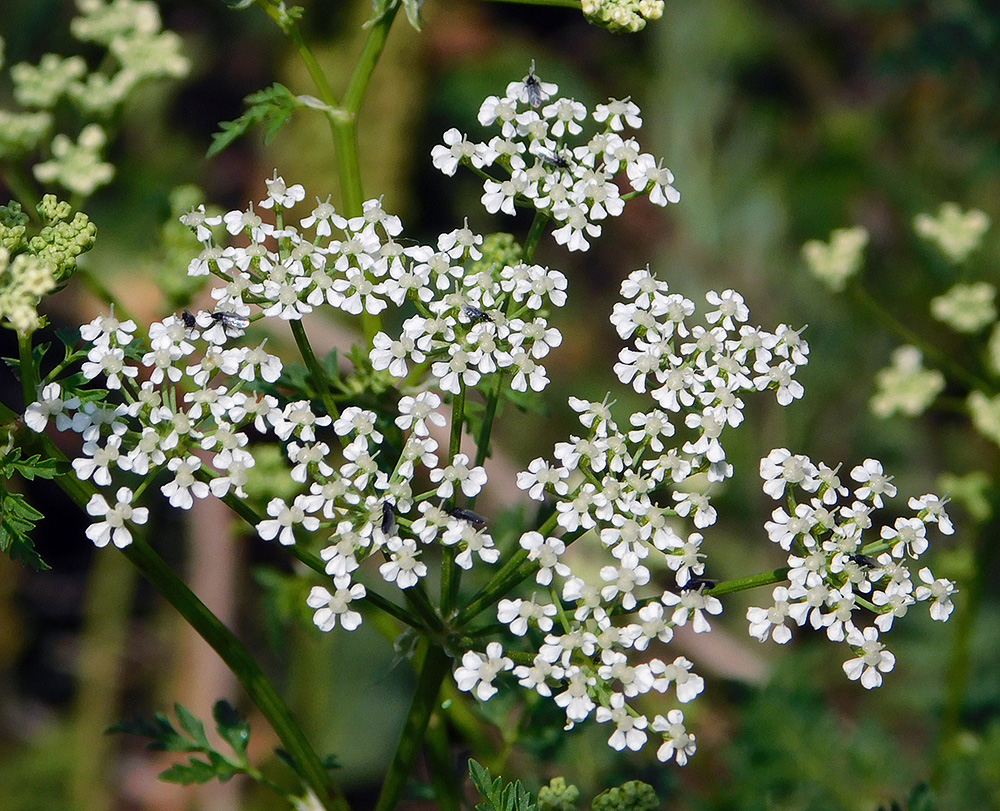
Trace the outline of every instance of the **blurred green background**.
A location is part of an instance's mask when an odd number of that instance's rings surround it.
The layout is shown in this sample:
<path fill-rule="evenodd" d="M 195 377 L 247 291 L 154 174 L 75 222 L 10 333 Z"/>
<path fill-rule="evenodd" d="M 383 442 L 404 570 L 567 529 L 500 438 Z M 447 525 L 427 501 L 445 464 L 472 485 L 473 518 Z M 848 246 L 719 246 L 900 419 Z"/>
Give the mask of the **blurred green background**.
<path fill-rule="evenodd" d="M 429 151 L 450 125 L 475 133 L 479 101 L 524 75 L 532 58 L 541 77 L 589 104 L 629 94 L 644 110 L 640 142 L 674 171 L 683 201 L 665 211 L 636 200 L 588 254 L 569 254 L 548 240 L 537 257 L 570 276 L 570 305 L 555 318 L 566 339 L 550 369 L 549 414 L 502 413 L 495 446 L 521 466 L 574 429 L 567 394 L 601 400 L 609 389 L 624 407 L 639 401 L 618 386 L 609 369 L 620 344 L 607 321 L 621 278 L 647 263 L 676 290 L 699 301 L 706 290 L 733 287 L 745 296 L 755 324 L 806 326 L 812 360 L 800 374 L 807 396 L 787 409 L 756 401 L 727 449 L 738 474 L 717 502 L 722 519 L 707 535 L 708 576 L 728 578 L 780 565 L 781 557 L 761 529 L 772 507 L 758 488 L 757 460 L 778 445 L 848 469 L 869 456 L 880 458 L 906 495 L 940 489 L 938 476 L 983 471 L 993 483 L 986 507 L 996 507 L 997 448 L 972 433 L 960 413 L 934 412 L 919 420 L 878 420 L 866 411 L 875 376 L 899 341 L 848 296 L 835 297 L 806 275 L 799 253 L 802 242 L 857 223 L 871 231 L 863 285 L 894 316 L 959 359 L 977 362 L 982 349 L 927 319 L 927 302 L 956 282 L 955 271 L 912 234 L 911 218 L 950 199 L 1000 220 L 1000 9 L 992 2 L 667 0 L 664 16 L 635 36 L 616 36 L 590 26 L 574 10 L 501 3 L 427 0 L 422 34 L 397 21 L 363 110 L 360 135 L 365 191 L 402 216 L 408 236 L 429 241 L 467 218 L 474 230 L 525 232 L 527 221 L 495 221 L 479 206 L 480 183 L 470 174 L 445 179 L 430 166 Z M 914 609 L 887 638 L 899 661 L 881 689 L 870 693 L 842 676 L 845 649 L 806 633 L 784 649 L 746 636 L 745 608 L 768 601 L 767 592 L 728 597 L 714 634 L 679 644 L 709 684 L 688 712 L 700 750 L 686 769 L 611 752 L 595 724 L 564 736 L 544 705 L 531 710 L 542 732 L 515 745 L 516 692 L 479 709 L 465 702 L 442 734 L 459 763 L 474 747 L 534 787 L 562 773 L 588 796 L 631 777 L 652 782 L 670 809 L 872 809 L 905 800 L 915 785 L 932 779 L 942 808 L 1000 808 L 1000 664 L 995 555 L 998 521 L 954 506 L 957 533 L 934 546 L 929 560 L 936 574 L 957 579 L 962 593 L 954 619 L 944 626 Z M 84 517 L 42 482 L 30 496 L 48 514 L 37 540 L 53 571 L 34 574 L 0 558 L 0 808 L 20 811 L 60 808 L 175 809 L 271 808 L 270 800 L 235 786 L 204 790 L 157 785 L 154 774 L 171 763 L 143 751 L 139 742 L 101 731 L 121 716 L 169 709 L 175 699 L 205 717 L 216 697 L 243 698 L 178 620 L 112 551 L 97 556 L 83 536 Z M 256 132 L 211 161 L 203 157 L 218 123 L 241 114 L 243 97 L 278 80 L 297 93 L 314 93 L 293 51 L 261 12 L 230 12 L 220 0 L 162 0 L 164 25 L 184 36 L 195 69 L 185 82 L 151 85 L 128 105 L 111 150 L 118 177 L 86 207 L 100 232 L 87 266 L 144 318 L 160 317 L 175 308 L 156 288 L 185 274 L 157 242 L 173 187 L 197 183 L 211 202 L 233 209 L 259 197 L 272 170 L 307 187 L 307 200 L 336 191 L 336 171 L 327 129 L 318 115 L 298 114 L 268 147 Z M 266 662 L 322 751 L 336 753 L 350 797 L 368 808 L 395 742 L 411 688 L 407 668 L 378 628 L 320 638 L 302 614 L 288 559 L 219 515 L 188 520 L 160 508 L 158 547 Z M 0 33 L 6 41 L 6 66 L 53 52 L 85 54 L 67 34 L 73 4 L 62 0 L 3 0 Z M 337 88 L 343 88 L 359 49 L 368 2 L 304 1 L 303 29 Z M 50 305 L 55 324 L 79 324 L 100 305 L 73 284 Z M 991 233 L 965 272 L 996 284 L 1000 241 Z M 251 714 L 261 760 L 274 744 L 262 720 Z M 329 345 L 347 345 L 347 325 L 331 325 Z M 3 378 L 4 402 L 17 401 L 10 375 Z M 0 103 L 12 105 L 5 72 Z M 206 521 L 214 534 L 199 539 L 197 524 Z"/>

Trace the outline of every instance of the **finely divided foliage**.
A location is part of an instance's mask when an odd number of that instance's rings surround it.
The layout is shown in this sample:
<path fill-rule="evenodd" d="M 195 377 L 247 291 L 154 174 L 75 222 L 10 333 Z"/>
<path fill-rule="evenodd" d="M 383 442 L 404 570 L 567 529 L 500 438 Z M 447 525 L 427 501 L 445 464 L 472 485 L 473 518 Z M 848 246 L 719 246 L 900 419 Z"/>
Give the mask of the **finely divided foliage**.
<path fill-rule="evenodd" d="M 562 341 L 548 314 L 567 302 L 567 279 L 561 272 L 525 261 L 488 261 L 483 237 L 462 226 L 423 246 L 402 238 L 402 223 L 376 200 L 366 202 L 363 216 L 344 218 L 322 199 L 297 221 L 290 216 L 306 192 L 274 175 L 257 206 L 215 217 L 197 209 L 183 217 L 203 246 L 188 272 L 217 278 L 214 311 L 169 316 L 138 337 L 136 324 L 109 313 L 81 328 L 89 350 L 81 373 L 116 396 L 105 399 L 66 397 L 58 383 L 46 381 L 25 420 L 37 432 L 50 422 L 83 435 L 82 456 L 72 464 L 76 475 L 105 489 L 87 507 L 95 522 L 86 534 L 99 546 L 131 544 L 130 526 L 146 522 L 147 510 L 134 504 L 154 477 L 171 504 L 184 510 L 206 496 L 243 498 L 254 465 L 250 433 L 282 443 L 298 495 L 272 498 L 256 528 L 261 539 L 291 546 L 307 533 L 329 539 L 321 554 L 329 580 L 310 589 L 307 602 L 321 631 L 357 628 L 374 596 L 373 573 L 402 590 L 422 589 L 432 546 L 449 548 L 459 568 L 496 564 L 501 556 L 484 519 L 455 501 L 476 498 L 488 483 L 485 469 L 462 452 L 442 460 L 435 433 L 447 423 L 443 402 L 481 384 L 541 392 L 548 384 L 545 362 Z M 723 439 L 744 421 L 744 398 L 769 390 L 783 406 L 804 395 L 795 371 L 807 362 L 808 347 L 796 329 L 782 324 L 772 332 L 753 325 L 744 299 L 734 291 L 710 292 L 703 312 L 646 269 L 629 274 L 610 319 L 625 345 L 614 368 L 618 380 L 652 401 L 620 421 L 610 402 L 569 398 L 583 428 L 516 476 L 528 498 L 553 504 L 549 519 L 520 535 L 518 552 L 538 588 L 532 596 L 497 595 L 495 614 L 511 635 L 452 651 L 457 687 L 488 701 L 504 673 L 563 708 L 567 729 L 591 717 L 612 727 L 610 747 L 637 751 L 655 736 L 659 759 L 685 763 L 696 747 L 676 705 L 648 719 L 636 706 L 637 698 L 654 690 L 683 705 L 700 695 L 705 684 L 688 658 L 665 654 L 677 625 L 705 633 L 723 605 L 707 586 L 701 533 L 717 522 L 712 492 L 734 474 Z M 862 537 L 895 488 L 874 459 L 852 470 L 853 498 L 833 470 L 778 448 L 760 464 L 766 494 L 789 502 L 765 526 L 769 537 L 789 553 L 788 585 L 774 589 L 774 606 L 749 610 L 751 636 L 787 643 L 791 625 L 810 625 L 852 648 L 846 675 L 874 688 L 895 662 L 878 638 L 916 601 L 929 601 L 932 618 L 946 620 L 954 585 L 920 568 L 916 586 L 906 564 L 927 550 L 926 525 L 951 532 L 943 501 L 930 494 L 909 501 L 915 517 L 898 519 L 871 542 Z M 586 250 L 606 217 L 620 214 L 628 197 L 643 193 L 662 206 L 679 200 L 670 172 L 620 132 L 641 126 L 640 110 L 629 100 L 600 104 L 591 117 L 602 131 L 580 142 L 587 110 L 531 73 L 482 105 L 479 121 L 501 129 L 488 143 L 473 143 L 453 129 L 433 152 L 434 165 L 450 175 L 463 163 L 485 175 L 483 203 L 491 213 L 526 204 L 556 223 L 555 239 L 572 250 Z M 282 377 L 282 362 L 243 332 L 255 319 L 297 320 L 321 306 L 368 317 L 406 307 L 399 334 L 377 331 L 367 353 L 373 370 L 397 381 L 401 395 L 394 421 L 405 439 L 395 452 L 379 429 L 379 414 L 354 404 L 341 410 L 258 392 Z M 589 546 L 601 565 L 566 554 L 572 544 Z M 861 608 L 876 614 L 873 626 L 854 624 Z M 622 172 L 633 191 L 623 195 L 614 179 Z M 796 503 L 794 487 L 810 495 Z"/>

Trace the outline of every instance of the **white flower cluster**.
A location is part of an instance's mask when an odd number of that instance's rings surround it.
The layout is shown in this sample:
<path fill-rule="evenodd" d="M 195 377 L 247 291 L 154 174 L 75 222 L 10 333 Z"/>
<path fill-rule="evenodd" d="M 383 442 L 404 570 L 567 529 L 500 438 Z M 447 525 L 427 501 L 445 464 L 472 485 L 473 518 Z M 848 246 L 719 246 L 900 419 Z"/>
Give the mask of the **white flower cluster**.
<path fill-rule="evenodd" d="M 882 674 L 893 670 L 895 659 L 878 638 L 916 602 L 929 601 L 932 620 L 946 621 L 954 608 L 950 597 L 957 590 L 951 581 L 936 578 L 926 566 L 917 571 L 920 583 L 916 586 L 906 558 L 917 560 L 928 548 L 927 526 L 934 523 L 942 534 L 953 534 L 952 524 L 944 508 L 946 502 L 931 493 L 907 501 L 915 516 L 897 518 L 892 526 L 881 526 L 879 540 L 868 540 L 863 536 L 874 526 L 873 511 L 896 494 L 896 488 L 878 460 L 869 459 L 849 472 L 857 486 L 852 493 L 841 481 L 836 470 L 780 448 L 761 461 L 760 471 L 766 494 L 777 500 L 788 497 L 790 510 L 778 507 L 765 527 L 769 538 L 788 552 L 788 585 L 773 589 L 774 604 L 768 608 L 752 607 L 747 612 L 751 635 L 764 642 L 768 636 L 782 644 L 791 640 L 790 623 L 824 630 L 829 640 L 847 643 L 854 655 L 842 665 L 847 676 L 869 689 L 882 685 Z M 877 614 L 873 626 L 859 628 L 853 619 L 862 608 Z M 790 490 L 795 487 L 810 495 L 808 501 L 797 502 Z"/>
<path fill-rule="evenodd" d="M 173 506 L 188 510 L 196 497 L 243 497 L 254 458 L 248 449 L 250 427 L 281 442 L 292 465 L 291 478 L 305 490 L 290 502 L 274 497 L 256 530 L 262 539 L 293 545 L 296 528 L 329 534 L 333 543 L 321 552 L 335 591 L 317 586 L 308 597 L 320 629 L 357 627 L 361 616 L 348 605 L 366 594 L 364 586 L 350 579 L 362 560 L 379 551 L 386 557 L 378 571 L 386 581 L 408 589 L 428 573 L 421 548 L 436 542 L 458 549 L 456 564 L 468 570 L 476 557 L 490 564 L 500 557 L 492 538 L 476 514 L 444 506 L 459 493 L 474 499 L 487 481 L 485 471 L 461 453 L 440 467 L 430 425 L 444 426 L 441 397 L 431 390 L 401 397 L 396 425 L 408 435 L 393 464 L 378 459 L 384 445 L 376 413 L 353 406 L 334 416 L 315 412 L 308 400 L 281 402 L 275 396 L 248 391 L 256 379 L 273 384 L 282 375 L 282 362 L 259 346 L 226 345 L 249 326 L 253 304 L 262 309 L 261 317 L 297 319 L 314 307 L 330 304 L 353 314 L 377 313 L 410 297 L 425 315 L 407 321 L 413 356 L 420 351 L 431 359 L 442 388 L 450 391 L 452 379 L 474 386 L 480 375 L 510 366 L 513 387 L 540 389 L 548 380 L 537 361 L 562 339 L 538 314 L 546 306 L 564 303 L 566 280 L 560 273 L 522 264 L 466 275 L 460 262 L 476 262 L 482 238 L 464 228 L 440 237 L 436 249 L 417 245 L 404 249 L 392 239 L 402 231 L 398 219 L 385 213 L 377 200 L 367 202 L 362 217 L 346 220 L 322 202 L 297 227 L 267 224 L 250 209 L 212 218 L 197 210 L 183 217 L 206 247 L 189 266 L 190 275 L 214 274 L 226 283 L 211 290 L 217 310 L 169 317 L 151 325 L 145 345 L 135 339 L 136 324 L 106 314 L 80 329 L 88 348 L 82 375 L 121 395 L 121 403 L 64 395 L 59 383 L 46 383 L 26 413 L 26 424 L 41 432 L 54 417 L 60 430 L 71 429 L 84 435 L 83 456 L 72 463 L 78 477 L 106 488 L 115 485 L 116 470 L 146 478 L 140 488 L 119 487 L 115 503 L 96 495 L 87 509 L 100 520 L 87 533 L 97 544 L 125 546 L 133 540 L 125 522 L 144 523 L 146 508 L 132 507 L 152 478 L 166 469 L 173 477 L 160 488 Z M 304 190 L 274 177 L 259 208 L 284 212 L 304 197 Z M 246 247 L 216 247 L 210 227 L 220 226 L 251 239 Z M 422 466 L 432 488 L 415 499 L 410 483 Z M 341 443 L 334 451 L 316 432 L 327 426 Z M 371 356 L 377 368 L 397 369 L 380 361 L 381 333 Z M 452 344 L 464 346 L 462 370 Z M 300 229 L 313 229 L 314 237 L 307 240 Z"/>
<path fill-rule="evenodd" d="M 549 381 L 541 359 L 561 343 L 562 336 L 544 317 L 550 306 L 562 307 L 566 300 L 566 277 L 557 270 L 521 263 L 506 265 L 493 264 L 482 270 L 468 269 L 469 263 L 482 259 L 478 246 L 483 239 L 465 228 L 440 236 L 436 251 L 426 246 L 405 249 L 414 260 L 406 272 L 418 285 L 414 301 L 419 313 L 405 320 L 400 338 L 395 340 L 385 333 L 376 334 L 370 356 L 373 367 L 401 378 L 408 374 L 408 363 L 431 362 L 431 372 L 442 390 L 458 395 L 463 386 L 475 386 L 484 375 L 500 371 L 509 376 L 512 389 L 542 391 Z"/>
<path fill-rule="evenodd" d="M 689 702 L 701 692 L 704 682 L 684 656 L 671 661 L 643 655 L 653 641 L 670 642 L 674 626 L 690 624 L 697 633 L 710 631 L 708 616 L 722 612 L 721 602 L 705 592 L 702 534 L 696 531 L 683 536 L 675 529 L 677 517 L 690 517 L 697 530 L 714 524 L 717 516 L 706 487 L 733 475 L 720 440 L 724 428 L 741 424 L 744 391 L 775 389 L 779 403 L 787 404 L 803 393 L 791 376 L 806 360 L 808 348 L 795 331 L 783 326 L 772 334 L 746 324 L 749 314 L 743 300 L 731 291 L 707 295 L 712 308 L 702 325 L 688 324 L 696 307 L 646 271 L 633 272 L 621 287 L 627 303 L 616 305 L 612 318 L 622 338 L 634 338 L 634 348 L 623 350 L 616 370 L 621 381 L 651 395 L 659 407 L 633 413 L 623 431 L 613 418 L 608 404 L 569 399 L 587 433 L 555 445 L 556 465 L 536 458 L 516 481 L 533 499 L 556 498 L 556 514 L 541 530 L 523 533 L 519 544 L 536 567 L 535 582 L 551 592 L 551 599 L 501 600 L 498 617 L 516 637 L 525 637 L 530 626 L 540 631 L 542 641 L 530 660 L 516 667 L 498 643 L 483 654 L 470 650 L 456 674 L 459 687 L 487 699 L 493 692 L 492 678 L 511 668 L 521 685 L 553 699 L 565 711 L 568 728 L 592 715 L 615 728 L 608 742 L 614 749 L 639 749 L 647 742 L 649 729 L 660 736 L 659 758 L 684 763 L 695 748 L 694 736 L 686 731 L 683 712 L 678 708 L 649 720 L 628 702 L 652 690 L 663 693 L 674 687 L 677 702 Z M 586 533 L 596 535 L 609 560 L 591 578 L 571 566 L 566 547 Z M 658 567 L 673 571 L 674 590 L 654 585 L 651 571 Z M 673 507 L 659 506 L 651 496 L 666 485 L 672 490 Z"/>
<path fill-rule="evenodd" d="M 71 430 L 83 435 L 82 455 L 71 463 L 78 478 L 109 488 L 123 474 L 144 478 L 141 488 L 119 487 L 114 507 L 102 496 L 95 495 L 87 507 L 92 516 L 104 519 L 89 528 L 87 534 L 99 547 L 111 540 L 121 548 L 133 540 L 125 522 L 145 523 L 146 509 L 131 506 L 154 476 L 164 469 L 173 477 L 160 488 L 173 506 L 189 510 L 194 499 L 233 492 L 240 496 L 255 458 L 245 449 L 250 437 L 242 429 L 254 422 L 258 430 L 289 433 L 304 430 L 304 421 L 296 420 L 296 409 L 309 410 L 308 403 L 292 403 L 282 410 L 272 396 L 259 397 L 240 389 L 259 378 L 272 383 L 281 375 L 281 362 L 261 345 L 225 347 L 229 336 L 247 324 L 221 312 L 176 315 L 151 324 L 145 346 L 135 337 L 136 323 L 117 319 L 112 312 L 81 327 L 81 336 L 90 346 L 82 366 L 82 376 L 120 394 L 119 402 L 113 402 L 99 389 L 82 401 L 80 395 L 64 399 L 61 384 L 52 381 L 41 388 L 38 401 L 26 408 L 25 423 L 39 433 L 53 417 L 59 430 Z M 199 451 L 213 454 L 205 471 Z M 217 385 L 219 376 L 227 376 L 226 385 Z"/>
<path fill-rule="evenodd" d="M 408 299 L 418 312 L 405 321 L 399 340 L 383 332 L 375 336 L 370 356 L 374 368 L 402 378 L 409 372 L 408 363 L 431 362 L 431 371 L 444 391 L 458 393 L 463 385 L 475 386 L 483 375 L 505 369 L 515 390 L 542 390 L 549 381 L 540 360 L 562 342 L 560 332 L 549 326 L 543 314 L 549 306 L 562 306 L 566 299 L 566 277 L 558 271 L 523 263 L 475 269 L 484 238 L 465 227 L 440 235 L 435 246 L 403 245 L 396 241 L 403 229 L 398 217 L 386 213 L 377 199 L 364 203 L 364 215 L 348 219 L 340 216 L 328 202 L 321 202 L 295 226 L 268 224 L 251 208 L 212 218 L 197 210 L 184 217 L 206 247 L 189 265 L 190 275 L 216 274 L 228 283 L 212 291 L 221 306 L 243 315 L 249 313 L 248 303 L 260 306 L 264 315 L 293 321 L 327 303 L 353 315 L 382 313 L 389 305 L 402 306 Z M 267 182 L 269 194 L 257 208 L 277 208 L 283 215 L 305 196 L 301 185 L 288 186 L 278 176 Z M 252 241 L 247 247 L 219 247 L 210 228 L 222 223 L 231 235 L 243 234 Z"/>
<path fill-rule="evenodd" d="M 469 165 L 485 178 L 482 202 L 489 213 L 503 212 L 513 216 L 516 204 L 528 206 L 562 224 L 552 233 L 558 243 L 573 251 L 586 251 L 590 246 L 589 238 L 601 236 L 600 221 L 622 214 L 626 198 L 647 193 L 653 203 L 663 206 L 680 201 L 680 195 L 673 186 L 674 175 L 650 154 L 642 152 L 635 138 L 621 135 L 627 126 L 637 130 L 642 124 L 639 107 L 629 99 L 609 101 L 598 105 L 590 117 L 603 129 L 582 143 L 588 109 L 574 98 L 553 98 L 558 91 L 557 85 L 539 80 L 532 69 L 522 81 L 509 83 L 504 97 L 489 96 L 481 106 L 478 117 L 483 126 L 499 125 L 501 133 L 487 142 L 473 142 L 454 127 L 443 134 L 444 143 L 432 149 L 433 165 L 447 175 L 454 175 L 460 162 Z M 614 178 L 623 170 L 633 191 L 623 196 Z M 493 176 L 486 171 L 491 168 L 503 173 Z"/>

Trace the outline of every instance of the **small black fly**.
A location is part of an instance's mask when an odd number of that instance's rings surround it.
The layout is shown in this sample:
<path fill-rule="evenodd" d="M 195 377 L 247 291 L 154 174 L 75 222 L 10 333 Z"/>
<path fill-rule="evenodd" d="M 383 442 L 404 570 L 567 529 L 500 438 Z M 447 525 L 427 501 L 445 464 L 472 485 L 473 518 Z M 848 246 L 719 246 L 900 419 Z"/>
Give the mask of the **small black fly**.
<path fill-rule="evenodd" d="M 854 554 L 847 556 L 851 561 L 860 567 L 865 568 L 878 568 L 880 565 L 878 561 L 869 555 L 861 554 Z"/>
<path fill-rule="evenodd" d="M 538 157 L 547 165 L 562 169 L 567 169 L 571 166 L 569 160 L 561 154 L 554 151 L 544 150 L 538 150 Z"/>
<path fill-rule="evenodd" d="M 236 313 L 229 311 L 217 311 L 209 313 L 213 321 L 222 325 L 225 332 L 228 337 L 240 337 L 249 325 L 249 319 Z"/>
<path fill-rule="evenodd" d="M 192 329 L 196 328 L 197 324 L 196 316 L 186 309 L 181 312 L 181 319 L 187 329 Z"/>
<path fill-rule="evenodd" d="M 385 499 L 381 504 L 382 518 L 380 528 L 383 534 L 387 536 L 392 535 L 396 527 L 395 511 L 393 505 Z"/>
<path fill-rule="evenodd" d="M 494 318 L 485 311 L 471 305 L 467 305 L 462 307 L 462 312 L 473 324 L 477 323 L 486 322 L 495 323 Z"/>
<path fill-rule="evenodd" d="M 713 588 L 718 584 L 718 580 L 697 577 L 699 578 L 691 578 L 684 588 L 688 589 L 701 591 Z"/>
<path fill-rule="evenodd" d="M 528 103 L 534 108 L 538 108 L 546 98 L 546 94 L 542 90 L 541 85 L 535 73 L 535 62 L 533 59 L 528 74 L 524 81 Z"/>
<path fill-rule="evenodd" d="M 473 525 L 476 529 L 480 529 L 485 526 L 487 522 L 484 517 L 470 510 L 457 507 L 445 508 L 445 512 L 454 518 L 465 521 Z"/>

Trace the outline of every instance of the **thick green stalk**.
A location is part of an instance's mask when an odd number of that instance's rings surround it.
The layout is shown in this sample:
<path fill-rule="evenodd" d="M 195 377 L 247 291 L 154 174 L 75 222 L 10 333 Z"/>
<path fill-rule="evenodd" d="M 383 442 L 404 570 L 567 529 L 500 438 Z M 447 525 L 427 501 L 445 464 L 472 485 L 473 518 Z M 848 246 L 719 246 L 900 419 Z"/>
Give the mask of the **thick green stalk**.
<path fill-rule="evenodd" d="M 334 144 L 337 155 L 343 210 L 346 216 L 355 217 L 363 214 L 364 195 L 360 169 L 357 136 L 357 120 L 368 85 L 385 45 L 392 25 L 401 4 L 397 4 L 388 10 L 382 18 L 371 26 L 368 36 L 338 111 L 330 116 Z M 381 316 L 362 312 L 362 328 L 370 346 L 374 337 L 382 328 Z"/>
<path fill-rule="evenodd" d="M 428 644 L 419 673 L 415 694 L 392 762 L 375 807 L 375 811 L 393 811 L 401 799 L 415 760 L 424 740 L 430 718 L 438 705 L 438 697 L 444 680 L 450 669 L 450 659 L 442 648 Z"/>
<path fill-rule="evenodd" d="M 38 380 L 32 353 L 32 334 L 18 332 L 19 366 L 20 377 L 25 407 L 36 401 Z"/>
<path fill-rule="evenodd" d="M 151 547 L 141 540 L 137 540 L 123 550 L 124 554 L 214 650 L 239 680 L 250 697 L 271 724 L 294 761 L 303 780 L 329 811 L 348 811 L 349 806 L 339 789 L 332 782 L 318 755 L 307 740 L 283 699 L 246 649 L 226 626 L 209 610 Z"/>
<path fill-rule="evenodd" d="M 284 701 L 253 658 L 230 630 L 211 612 L 148 544 L 137 538 L 122 552 L 215 651 L 237 677 L 254 703 L 271 724 L 285 748 L 294 759 L 304 783 L 318 796 L 327 811 L 349 811 L 349 806 L 338 786 L 333 784 L 319 757 L 305 737 Z M 73 475 L 57 476 L 56 482 L 82 509 L 98 489 L 89 482 L 82 482 Z M 66 457 L 50 438 L 42 434 L 36 436 L 48 457 L 66 461 Z"/>

